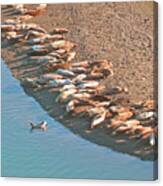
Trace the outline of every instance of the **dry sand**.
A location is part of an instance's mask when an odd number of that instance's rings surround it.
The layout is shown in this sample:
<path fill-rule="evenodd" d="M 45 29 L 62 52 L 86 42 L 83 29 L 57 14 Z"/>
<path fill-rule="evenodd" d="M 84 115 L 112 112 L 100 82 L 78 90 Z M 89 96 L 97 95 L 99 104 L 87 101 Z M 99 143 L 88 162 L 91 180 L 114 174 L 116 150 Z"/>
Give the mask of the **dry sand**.
<path fill-rule="evenodd" d="M 29 22 L 37 23 L 48 31 L 52 31 L 56 27 L 64 27 L 69 29 L 69 32 L 66 37 L 69 40 L 77 43 L 77 54 L 76 61 L 88 59 L 107 59 L 113 63 L 114 76 L 103 82 L 107 87 L 114 85 L 118 85 L 128 87 L 129 91 L 129 98 L 133 101 L 152 99 L 157 98 L 157 58 L 156 54 L 157 40 L 157 30 L 155 18 L 157 17 L 155 11 L 157 5 L 151 2 L 128 3 L 100 3 L 78 4 L 66 4 L 48 5 L 46 12 L 42 15 L 32 18 Z M 24 87 L 24 89 L 29 95 L 34 96 L 44 109 L 57 120 L 62 122 L 65 126 L 75 133 L 89 140 L 98 144 L 107 146 L 115 150 L 134 155 L 146 160 L 153 159 L 153 148 L 146 148 L 142 145 L 128 141 L 123 143 L 124 138 L 118 137 L 114 138 L 109 135 L 105 128 L 95 129 L 91 131 L 87 130 L 88 128 L 89 121 L 83 118 L 74 117 L 67 114 L 62 106 L 55 103 L 55 95 L 46 90 L 35 92 L 32 90 Z M 15 58 L 15 54 L 22 51 L 22 50 L 19 44 L 14 45 L 9 45 L 2 41 L 2 56 L 7 64 L 12 67 L 13 63 L 10 62 Z M 2 21 L 13 16 L 11 11 L 2 8 Z M 19 69 L 13 69 L 12 74 L 18 78 L 17 73 Z"/>

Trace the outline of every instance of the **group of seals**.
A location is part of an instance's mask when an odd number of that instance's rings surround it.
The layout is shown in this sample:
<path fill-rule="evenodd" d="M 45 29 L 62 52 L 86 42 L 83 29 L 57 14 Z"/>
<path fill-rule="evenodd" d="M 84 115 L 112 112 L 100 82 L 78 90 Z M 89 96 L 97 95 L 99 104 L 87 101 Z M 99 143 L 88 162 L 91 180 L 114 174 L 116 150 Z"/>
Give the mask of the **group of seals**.
<path fill-rule="evenodd" d="M 112 136 L 121 135 L 126 137 L 131 140 L 147 142 L 146 145 L 155 146 L 155 141 L 157 138 L 157 106 L 154 100 L 149 100 L 138 103 L 130 103 L 130 101 L 124 104 L 123 102 L 128 91 L 126 87 L 113 86 L 108 89 L 102 85 L 103 81 L 108 78 L 114 76 L 112 63 L 108 60 L 88 60 L 76 62 L 73 62 L 75 58 L 76 52 L 73 51 L 76 46 L 73 42 L 68 41 L 64 38 L 64 34 L 68 32 L 68 30 L 64 28 L 55 28 L 52 33 L 49 33 L 38 25 L 29 23 L 22 22 L 22 19 L 18 19 L 14 20 L 8 20 L 3 23 L 1 27 L 6 39 L 19 41 L 27 47 L 23 55 L 29 59 L 25 64 L 24 60 L 21 65 L 25 65 L 27 68 L 32 65 L 37 67 L 32 72 L 27 70 L 23 72 L 21 80 L 24 85 L 37 90 L 44 89 L 54 89 L 54 93 L 59 93 L 55 101 L 65 105 L 65 108 L 67 112 L 75 116 L 80 115 L 86 115 L 90 120 L 90 124 L 89 129 L 91 130 L 102 127 L 109 131 Z M 31 124 L 32 129 L 41 129 L 46 132 L 47 126 L 44 122 L 38 125 Z M 31 11 L 26 11 L 25 15 L 36 16 L 35 14 L 28 13 Z M 123 95 L 120 98 L 119 95 Z"/>

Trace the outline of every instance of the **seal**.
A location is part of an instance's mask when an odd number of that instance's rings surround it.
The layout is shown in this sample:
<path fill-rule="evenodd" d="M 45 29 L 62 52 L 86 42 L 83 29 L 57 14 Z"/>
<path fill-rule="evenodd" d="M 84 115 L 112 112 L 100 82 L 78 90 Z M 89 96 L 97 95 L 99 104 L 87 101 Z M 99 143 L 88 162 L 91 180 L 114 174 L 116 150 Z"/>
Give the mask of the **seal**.
<path fill-rule="evenodd" d="M 36 124 L 32 122 L 30 122 L 31 128 L 31 130 L 38 129 L 42 130 L 43 131 L 47 131 L 48 127 L 48 125 L 46 121 L 43 121 L 38 124 Z"/>

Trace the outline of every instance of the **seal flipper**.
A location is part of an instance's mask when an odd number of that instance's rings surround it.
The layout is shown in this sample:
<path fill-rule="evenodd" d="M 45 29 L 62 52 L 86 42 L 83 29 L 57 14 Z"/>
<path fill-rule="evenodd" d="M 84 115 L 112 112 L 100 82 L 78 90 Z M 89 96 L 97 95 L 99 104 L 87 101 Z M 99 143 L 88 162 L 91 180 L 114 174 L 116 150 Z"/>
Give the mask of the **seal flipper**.
<path fill-rule="evenodd" d="M 31 129 L 34 129 L 35 127 L 35 125 L 31 122 L 30 121 Z"/>

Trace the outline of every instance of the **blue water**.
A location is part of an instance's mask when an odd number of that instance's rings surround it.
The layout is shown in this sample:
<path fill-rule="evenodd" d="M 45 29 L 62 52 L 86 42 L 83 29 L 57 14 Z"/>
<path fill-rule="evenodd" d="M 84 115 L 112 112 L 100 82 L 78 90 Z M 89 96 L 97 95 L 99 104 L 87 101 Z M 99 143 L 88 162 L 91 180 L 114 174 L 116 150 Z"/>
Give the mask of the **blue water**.
<path fill-rule="evenodd" d="M 2 70 L 2 131 L 2 176 L 27 177 L 42 177 L 65 178 L 81 178 L 104 179 L 131 179 L 152 180 L 153 176 L 153 162 L 149 161 L 143 161 L 137 158 L 124 154 L 113 151 L 109 149 L 92 143 L 74 134 L 48 115 L 32 97 L 27 96 L 20 85 L 18 80 L 14 79 L 3 61 L 1 66 Z M 48 132 L 35 131 L 31 133 L 29 129 L 28 119 L 37 122 L 45 119 L 49 124 L 49 128 Z"/>

